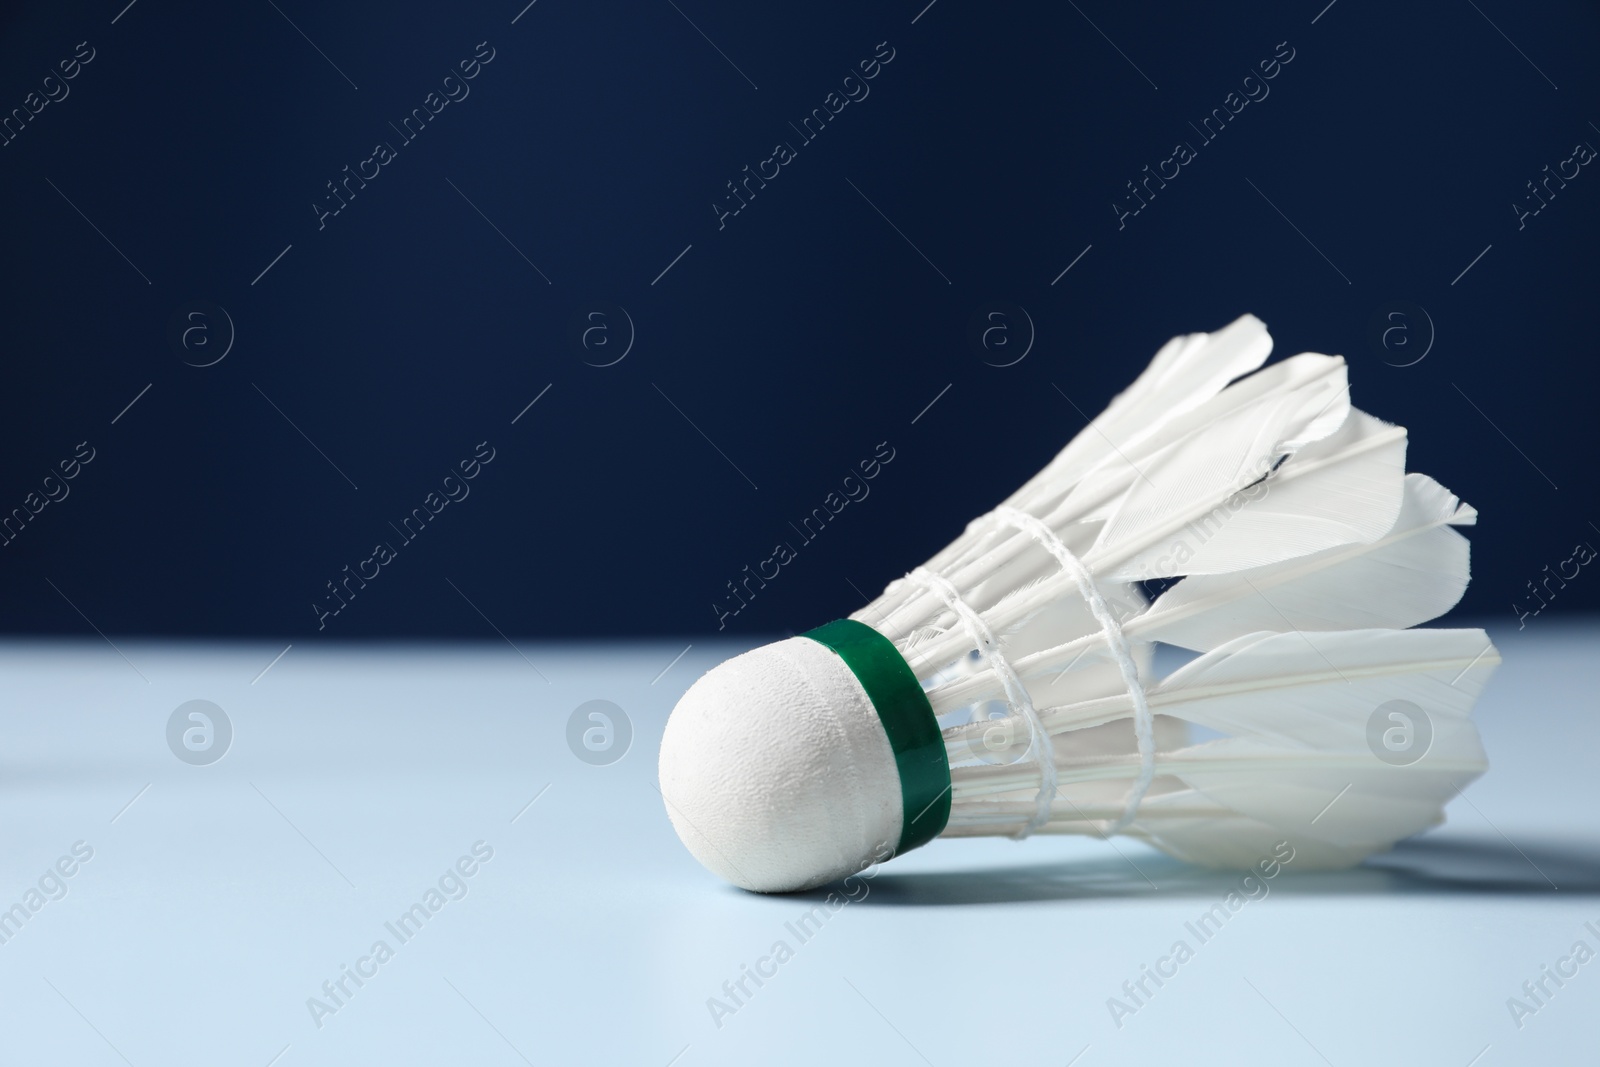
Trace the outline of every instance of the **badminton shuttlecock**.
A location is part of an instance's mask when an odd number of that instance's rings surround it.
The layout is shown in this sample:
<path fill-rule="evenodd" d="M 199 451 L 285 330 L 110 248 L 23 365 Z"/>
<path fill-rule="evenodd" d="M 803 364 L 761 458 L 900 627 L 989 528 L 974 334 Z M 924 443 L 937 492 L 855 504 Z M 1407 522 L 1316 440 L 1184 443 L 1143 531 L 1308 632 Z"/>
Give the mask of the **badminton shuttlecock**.
<path fill-rule="evenodd" d="M 1477 514 L 1429 477 L 1404 472 L 1406 433 L 1350 406 L 1344 360 L 1307 352 L 1259 370 L 1273 345 L 1263 323 L 1248 315 L 1216 333 L 1181 336 L 1163 347 L 1143 374 L 1027 484 L 851 618 L 734 657 L 700 678 L 679 701 L 665 729 L 659 783 L 676 832 L 703 866 L 747 890 L 786 891 L 815 887 L 940 836 L 1124 833 L 1201 865 L 1247 867 L 1290 839 L 1297 869 L 1346 866 L 1442 820 L 1442 805 L 1487 766 L 1469 711 L 1499 657 L 1481 629 L 1406 629 L 1450 610 L 1469 582 L 1468 542 L 1451 527 L 1473 523 Z M 1201 653 L 1165 678 L 1151 671 L 1155 641 Z M 1180 578 L 1150 603 L 1142 583 Z"/>

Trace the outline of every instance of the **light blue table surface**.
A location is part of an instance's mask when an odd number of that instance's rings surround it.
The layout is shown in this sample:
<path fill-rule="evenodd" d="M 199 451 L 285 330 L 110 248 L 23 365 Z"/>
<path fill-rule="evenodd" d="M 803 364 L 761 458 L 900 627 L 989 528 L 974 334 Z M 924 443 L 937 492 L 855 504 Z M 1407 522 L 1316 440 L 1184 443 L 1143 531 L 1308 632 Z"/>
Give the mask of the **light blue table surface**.
<path fill-rule="evenodd" d="M 0 644 L 0 905 L 28 912 L 0 927 L 0 1063 L 245 1065 L 466 1063 L 737 1064 L 1444 1064 L 1578 1063 L 1600 1059 L 1600 960 L 1588 961 L 1517 1025 L 1506 1003 L 1583 941 L 1600 952 L 1600 931 L 1599 625 L 1540 618 L 1495 635 L 1505 659 L 1477 711 L 1492 770 L 1448 807 L 1448 824 L 1348 873 L 1283 875 L 1202 945 L 1185 931 L 1239 879 L 1195 869 L 1125 840 L 941 841 L 891 863 L 803 942 L 790 929 L 819 899 L 746 895 L 703 871 L 675 839 L 654 784 L 656 751 L 667 712 L 691 680 L 742 645 L 686 641 L 622 645 L 348 646 L 298 644 L 260 675 L 282 646 L 87 641 Z M 610 766 L 580 762 L 566 742 L 568 716 L 589 699 L 612 700 L 632 719 L 632 748 Z M 166 741 L 172 711 L 196 698 L 221 706 L 235 734 L 223 759 L 202 767 L 179 761 Z M 1119 1027 L 1106 1003 L 1182 938 L 1195 953 Z M 719 1021 L 707 1006 L 781 940 L 793 955 Z M 349 965 L 372 974 L 333 1001 L 324 991 Z M 416 903 L 429 915 L 403 942 L 388 927 Z"/>

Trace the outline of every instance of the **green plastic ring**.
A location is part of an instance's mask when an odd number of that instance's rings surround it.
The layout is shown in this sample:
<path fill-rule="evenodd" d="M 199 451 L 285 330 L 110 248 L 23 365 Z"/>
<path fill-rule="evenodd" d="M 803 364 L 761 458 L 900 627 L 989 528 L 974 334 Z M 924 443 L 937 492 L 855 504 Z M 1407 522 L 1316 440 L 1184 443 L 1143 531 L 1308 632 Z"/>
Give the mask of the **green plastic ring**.
<path fill-rule="evenodd" d="M 929 700 L 912 670 L 890 640 L 870 626 L 849 618 L 831 622 L 800 635 L 835 651 L 859 680 L 880 718 L 894 753 L 901 786 L 903 822 L 896 855 L 918 847 L 938 836 L 948 823 L 951 809 L 951 775 L 943 739 Z"/>

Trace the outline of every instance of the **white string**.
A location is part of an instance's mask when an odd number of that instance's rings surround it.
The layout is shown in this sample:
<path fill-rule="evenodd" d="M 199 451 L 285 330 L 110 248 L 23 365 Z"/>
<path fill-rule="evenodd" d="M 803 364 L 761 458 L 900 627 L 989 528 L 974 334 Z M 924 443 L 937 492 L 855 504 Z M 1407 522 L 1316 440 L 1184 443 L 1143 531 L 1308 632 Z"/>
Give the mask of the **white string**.
<path fill-rule="evenodd" d="M 985 622 L 961 597 L 958 591 L 948 580 L 920 566 L 907 576 L 940 598 L 956 616 L 986 663 L 1000 679 L 1013 716 L 1020 713 L 1029 725 L 1030 743 L 1026 755 L 1031 755 L 1041 770 L 1041 787 L 1037 797 L 1035 813 L 1013 837 L 1021 840 L 1049 822 L 1053 797 L 1057 787 L 1057 775 L 1052 739 L 1039 718 L 1028 692 L 1013 668 L 1000 650 L 998 640 Z"/>
<path fill-rule="evenodd" d="M 1013 507 L 1003 506 L 992 512 L 996 517 L 1029 535 L 1050 553 L 1075 581 L 1082 596 L 1099 624 L 1132 702 L 1135 734 L 1140 762 L 1139 773 L 1128 795 L 1123 813 L 1106 831 L 1106 836 L 1120 832 L 1132 822 L 1155 777 L 1153 719 L 1138 672 L 1119 622 L 1098 591 L 1088 570 L 1049 527 L 1036 517 Z"/>

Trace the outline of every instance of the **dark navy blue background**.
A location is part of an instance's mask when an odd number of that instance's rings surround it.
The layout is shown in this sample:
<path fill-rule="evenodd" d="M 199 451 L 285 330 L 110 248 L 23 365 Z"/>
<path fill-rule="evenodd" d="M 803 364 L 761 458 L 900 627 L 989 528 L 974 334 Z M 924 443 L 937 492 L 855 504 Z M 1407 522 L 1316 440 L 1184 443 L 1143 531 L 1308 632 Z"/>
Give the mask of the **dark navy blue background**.
<path fill-rule="evenodd" d="M 0 155 L 6 288 L 0 427 L 0 514 L 18 506 L 84 440 L 96 458 L 0 552 L 0 630 L 27 634 L 247 635 L 299 640 L 408 635 L 584 637 L 715 631 L 726 582 L 766 557 L 882 441 L 896 458 L 727 628 L 747 633 L 801 629 L 843 614 L 930 554 L 1049 459 L 1143 364 L 1166 338 L 1256 312 L 1272 327 L 1280 355 L 1313 349 L 1347 356 L 1357 404 L 1412 431 L 1410 467 L 1432 474 L 1482 510 L 1465 613 L 1505 617 L 1583 541 L 1596 543 L 1594 318 L 1600 174 L 1589 166 L 1520 231 L 1512 204 L 1583 141 L 1599 146 L 1594 5 L 1491 0 L 1385 5 L 1364 0 L 1211 6 L 900 4 L 534 3 L 436 5 L 189 4 L 109 2 L 38 5 L 0 18 L 0 113 L 10 113 L 83 40 L 96 56 Z M 494 462 L 319 633 L 314 605 L 484 440 Z M 494 60 L 321 231 L 313 203 L 485 40 Z M 726 182 L 759 163 L 883 41 L 895 58 L 746 208 L 717 227 Z M 168 323 L 197 300 L 226 308 L 238 335 L 228 358 L 206 369 L 186 365 Z M 971 319 L 993 303 L 1027 309 L 1037 340 L 1016 366 L 992 367 L 969 342 Z M 1283 42 L 1295 57 L 1211 145 L 1191 130 Z M 1121 230 L 1111 204 L 1185 139 L 1199 156 Z M 573 323 L 600 306 L 625 307 L 637 337 L 625 360 L 580 346 Z M 1416 365 L 1427 327 L 1411 313 L 1411 349 L 1374 346 L 1369 323 L 1404 303 L 1426 309 L 1437 339 Z M 1600 576 L 1582 569 L 1546 610 L 1600 607 Z"/>

